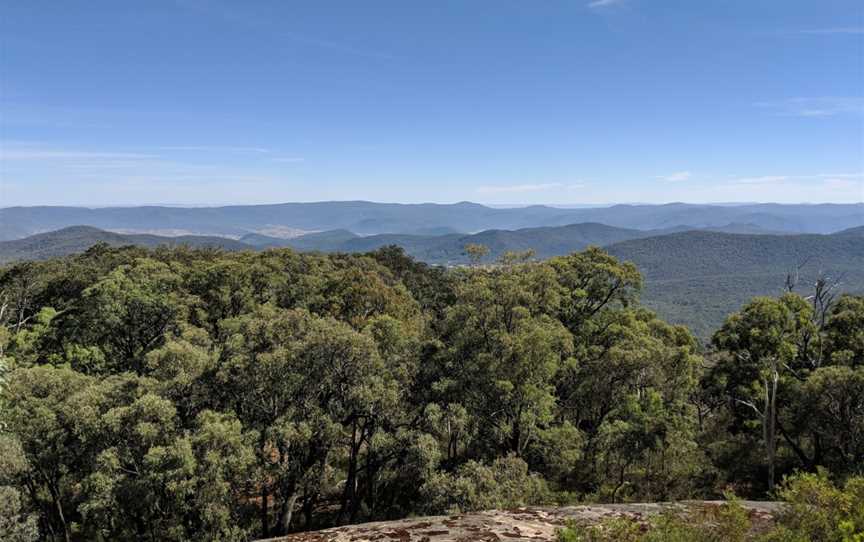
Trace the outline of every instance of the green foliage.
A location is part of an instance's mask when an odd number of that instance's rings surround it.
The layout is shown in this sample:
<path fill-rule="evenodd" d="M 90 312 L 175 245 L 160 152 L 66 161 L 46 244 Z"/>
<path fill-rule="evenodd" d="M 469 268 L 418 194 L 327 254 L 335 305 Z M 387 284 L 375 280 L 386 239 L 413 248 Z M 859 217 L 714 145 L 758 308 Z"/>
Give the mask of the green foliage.
<path fill-rule="evenodd" d="M 0 539 L 10 542 L 29 542 L 38 540 L 39 534 L 36 515 L 22 513 L 22 499 L 19 491 L 9 486 L 0 486 Z"/>
<path fill-rule="evenodd" d="M 778 489 L 778 496 L 783 502 L 783 507 L 776 518 L 776 525 L 755 530 L 747 511 L 733 498 L 722 506 L 681 510 L 670 510 L 647 520 L 627 515 L 605 520 L 592 525 L 571 522 L 556 533 L 558 542 L 609 542 L 622 540 L 634 542 L 742 542 L 749 540 L 764 542 L 860 542 L 864 537 L 864 477 L 849 478 L 844 488 L 835 487 L 822 472 L 815 474 L 809 473 L 792 475 L 786 478 Z"/>
<path fill-rule="evenodd" d="M 615 542 L 619 541 L 634 542 L 742 542 L 751 539 L 751 523 L 747 511 L 733 499 L 719 506 L 711 506 L 698 509 L 679 510 L 671 509 L 652 517 L 644 519 L 628 515 L 606 519 L 594 525 L 587 525 L 571 522 L 565 527 L 556 532 L 558 542 Z"/>
<path fill-rule="evenodd" d="M 700 231 L 685 232 L 626 241 L 606 247 L 608 252 L 623 261 L 633 262 L 644 275 L 645 287 L 641 301 L 669 322 L 684 324 L 706 344 L 728 316 L 754 297 L 778 295 L 790 270 L 799 270 L 800 280 L 797 291 L 806 296 L 812 294 L 812 285 L 823 271 L 842 278 L 842 290 L 859 296 L 864 294 L 864 237 L 848 235 L 745 235 Z M 860 339 L 860 324 L 855 330 Z"/>
<path fill-rule="evenodd" d="M 37 522 L 38 516 L 25 508 L 21 492 L 15 487 L 15 483 L 29 470 L 25 455 L 18 442 L 10 436 L 0 433 L 0 540 L 12 542 L 29 542 L 37 540 L 39 535 Z"/>
<path fill-rule="evenodd" d="M 773 537 L 791 536 L 796 539 L 818 542 L 857 542 L 864 539 L 864 477 L 853 477 L 848 479 L 844 487 L 839 488 L 830 482 L 825 471 L 817 473 L 799 473 L 786 478 L 777 491 L 778 497 L 788 503 L 779 520 L 780 526 Z"/>
<path fill-rule="evenodd" d="M 431 514 L 457 513 L 489 509 L 499 509 L 546 503 L 550 498 L 550 493 L 544 480 L 536 474 L 528 472 L 528 464 L 513 455 L 502 458 L 497 458 L 489 466 L 472 460 L 464 464 L 452 474 L 442 473 L 433 475 L 421 489 L 424 511 Z"/>
<path fill-rule="evenodd" d="M 637 304 L 642 279 L 636 269 L 595 248 L 543 262 L 513 256 L 501 265 L 446 269 L 419 264 L 392 246 L 368 255 L 299 254 L 287 249 L 248 253 L 98 246 L 79 256 L 0 269 L 0 360 L 5 368 L 0 373 L 0 500 L 8 539 L 243 540 L 359 521 L 573 500 L 672 500 L 717 495 L 726 484 L 763 496 L 762 418 L 732 397 L 755 404 L 763 396 L 766 368 L 778 371 L 776 465 L 778 475 L 825 466 L 838 481 L 854 476 L 860 468 L 863 440 L 864 379 L 855 332 L 862 317 L 858 298 L 843 297 L 821 322 L 811 303 L 795 295 L 756 300 L 730 319 L 714 340 L 718 351 L 703 358 L 690 332 L 668 324 Z M 664 515 L 651 530 L 673 539 L 690 536 L 689 526 Z M 742 523 L 731 504 L 710 518 L 715 524 Z M 645 534 L 623 519 L 614 526 L 620 539 Z M 838 533 L 858 529 L 858 517 L 836 515 Z M 582 530 L 580 536 L 602 537 L 606 531 Z"/>
<path fill-rule="evenodd" d="M 833 363 L 859 367 L 864 365 L 864 297 L 842 296 L 831 310 L 831 316 L 826 327 L 826 341 L 829 345 Z"/>

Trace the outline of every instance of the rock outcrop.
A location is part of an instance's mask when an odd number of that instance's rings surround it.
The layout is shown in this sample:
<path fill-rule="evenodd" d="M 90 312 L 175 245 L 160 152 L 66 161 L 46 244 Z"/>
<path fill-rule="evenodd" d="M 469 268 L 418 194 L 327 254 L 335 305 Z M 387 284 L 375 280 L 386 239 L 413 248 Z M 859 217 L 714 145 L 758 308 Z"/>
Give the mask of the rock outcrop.
<path fill-rule="evenodd" d="M 268 540 L 272 542 L 487 542 L 505 541 L 514 542 L 521 540 L 546 541 L 555 540 L 556 530 L 566 525 L 569 520 L 589 524 L 595 524 L 607 518 L 625 516 L 647 522 L 651 516 L 671 510 L 685 515 L 698 513 L 722 505 L 722 501 L 686 501 L 677 503 L 614 504 L 553 507 L 530 507 L 507 510 L 495 510 L 448 516 L 419 517 L 400 520 L 367 523 L 293 534 L 289 536 Z M 770 502 L 744 501 L 740 503 L 749 513 L 754 532 L 763 531 L 773 525 L 774 514 L 778 511 L 780 503 Z"/>

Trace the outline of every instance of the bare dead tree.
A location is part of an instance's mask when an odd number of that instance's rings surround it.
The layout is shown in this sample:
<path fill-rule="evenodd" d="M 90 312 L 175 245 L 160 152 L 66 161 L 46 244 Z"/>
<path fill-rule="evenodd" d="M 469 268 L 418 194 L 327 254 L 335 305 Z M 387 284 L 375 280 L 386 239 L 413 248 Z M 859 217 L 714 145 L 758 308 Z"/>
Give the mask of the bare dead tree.
<path fill-rule="evenodd" d="M 25 264 L 18 267 L 11 276 L 7 275 L 4 288 L 0 292 L 0 325 L 17 333 L 36 315 L 34 304 L 34 294 L 37 289 L 37 282 L 34 278 L 30 264 Z"/>
<path fill-rule="evenodd" d="M 796 266 L 792 270 L 788 271 L 785 279 L 784 286 L 785 292 L 792 293 L 799 283 L 801 270 L 808 264 L 811 258 L 809 257 L 802 261 Z"/>
<path fill-rule="evenodd" d="M 9 303 L 8 299 L 8 295 L 5 290 L 0 291 L 0 328 L 5 328 L 8 311 Z M 0 339 L 0 363 L 2 363 L 2 359 L 4 355 L 5 341 L 1 336 Z"/>
<path fill-rule="evenodd" d="M 8 295 L 5 290 L 0 292 L 0 325 L 4 325 L 8 307 L 9 306 Z"/>
<path fill-rule="evenodd" d="M 824 329 L 830 309 L 833 305 L 842 282 L 842 275 L 835 278 L 830 277 L 821 271 L 814 285 L 814 294 L 807 298 L 813 303 L 815 321 L 820 330 Z"/>
<path fill-rule="evenodd" d="M 821 366 L 824 356 L 823 339 L 822 341 L 823 334 L 831 309 L 833 306 L 842 283 L 842 274 L 832 278 L 828 276 L 823 272 L 820 272 L 814 284 L 814 293 L 805 298 L 812 303 L 813 311 L 813 319 L 815 339 L 817 343 L 815 355 L 810 359 L 810 363 L 813 368 Z"/>

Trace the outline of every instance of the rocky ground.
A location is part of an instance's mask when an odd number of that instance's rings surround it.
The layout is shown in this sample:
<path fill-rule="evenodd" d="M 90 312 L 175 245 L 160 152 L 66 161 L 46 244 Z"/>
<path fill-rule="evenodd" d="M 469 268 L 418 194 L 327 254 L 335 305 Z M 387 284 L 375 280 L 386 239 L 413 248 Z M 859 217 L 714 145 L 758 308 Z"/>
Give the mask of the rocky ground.
<path fill-rule="evenodd" d="M 570 520 L 592 524 L 609 517 L 628 516 L 637 519 L 645 519 L 669 509 L 679 510 L 683 514 L 700 512 L 707 508 L 721 505 L 722 501 L 689 501 L 680 503 L 616 504 L 557 507 L 531 507 L 508 510 L 496 510 L 449 516 L 431 516 L 392 521 L 367 523 L 296 534 L 271 540 L 268 542 L 363 542 L 367 541 L 386 542 L 485 542 L 526 540 L 545 541 L 555 540 L 555 531 Z M 767 502 L 743 501 L 742 505 L 750 514 L 754 531 L 763 531 L 773 525 L 773 515 L 779 508 L 779 503 Z"/>

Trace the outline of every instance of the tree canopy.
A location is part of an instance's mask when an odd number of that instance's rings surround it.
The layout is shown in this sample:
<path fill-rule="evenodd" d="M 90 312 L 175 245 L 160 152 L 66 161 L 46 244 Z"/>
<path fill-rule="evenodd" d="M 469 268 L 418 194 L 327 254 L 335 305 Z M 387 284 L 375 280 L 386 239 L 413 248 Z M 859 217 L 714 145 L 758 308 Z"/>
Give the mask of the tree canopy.
<path fill-rule="evenodd" d="M 717 496 L 730 487 L 745 496 L 760 497 L 786 473 L 824 469 L 839 483 L 861 471 L 864 457 L 864 299 L 845 295 L 826 308 L 795 294 L 753 300 L 727 320 L 704 351 L 686 328 L 667 324 L 638 304 L 642 280 L 637 269 L 596 248 L 540 262 L 516 254 L 482 266 L 483 250 L 471 248 L 476 266 L 446 269 L 418 263 L 393 246 L 364 255 L 300 254 L 289 249 L 228 253 L 217 250 L 117 248 L 97 245 L 82 255 L 0 268 L 0 538 L 70 540 L 243 540 L 360 521 L 539 503 L 658 500 Z"/>

